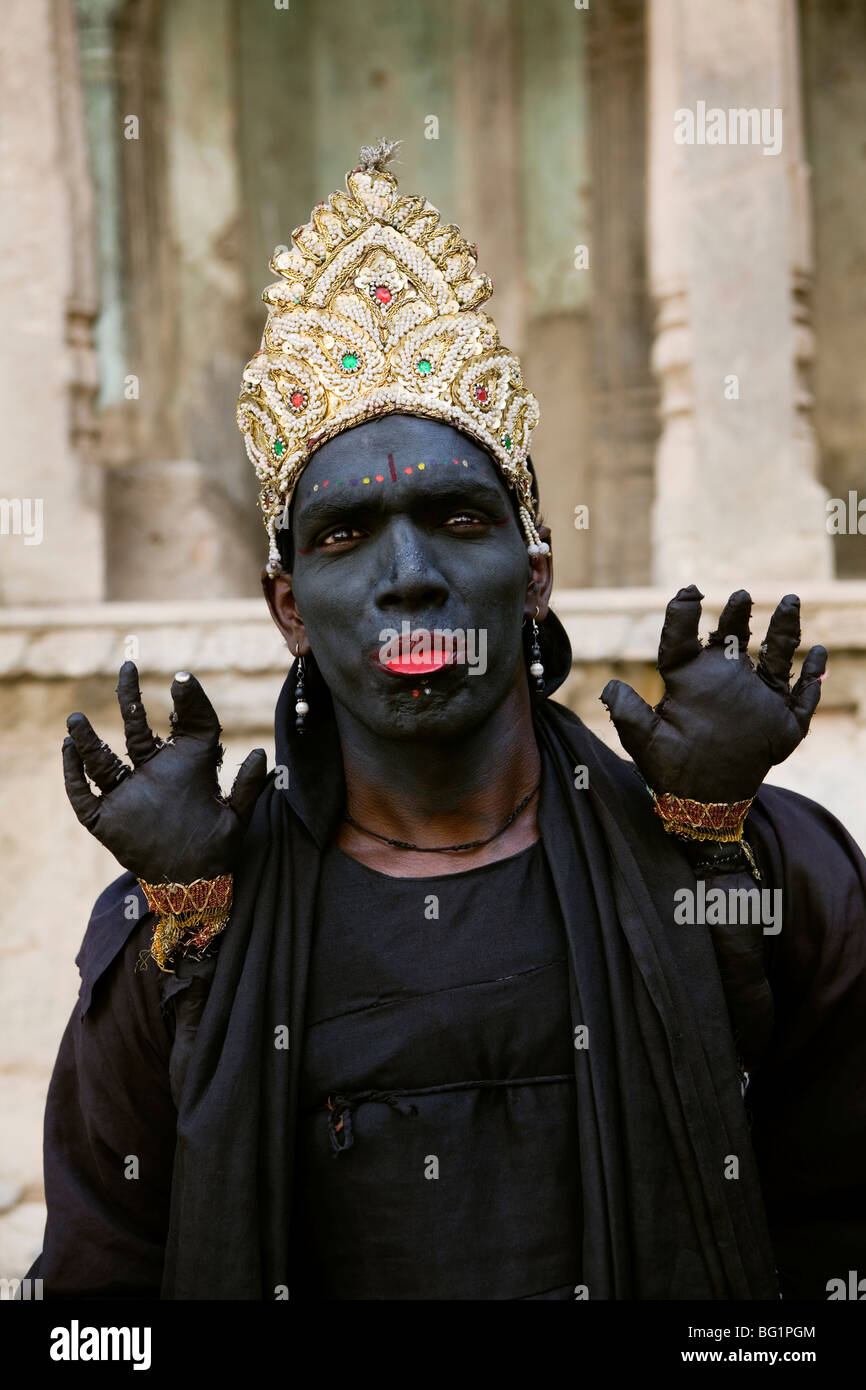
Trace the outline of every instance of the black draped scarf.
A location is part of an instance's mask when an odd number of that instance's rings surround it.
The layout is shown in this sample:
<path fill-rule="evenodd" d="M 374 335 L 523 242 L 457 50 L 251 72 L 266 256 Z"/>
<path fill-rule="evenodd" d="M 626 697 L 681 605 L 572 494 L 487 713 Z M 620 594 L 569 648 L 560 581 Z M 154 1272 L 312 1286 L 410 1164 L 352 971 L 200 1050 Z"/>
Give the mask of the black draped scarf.
<path fill-rule="evenodd" d="M 665 833 L 635 767 L 614 755 L 565 707 L 549 698 L 570 669 L 570 646 L 559 622 L 551 613 L 541 627 L 547 683 L 532 716 L 543 762 L 538 821 L 570 942 L 574 1016 L 587 1027 L 586 1044 L 574 1050 L 584 1212 L 584 1279 L 590 1299 L 776 1299 L 779 1291 L 723 987 L 709 927 L 674 924 L 674 893 L 696 881 L 680 849 Z M 235 903 L 194 1045 L 184 1063 L 162 1297 L 172 1299 L 275 1299 L 288 1287 L 290 1217 L 305 994 L 323 849 L 337 832 L 346 790 L 331 698 L 312 659 L 307 661 L 308 731 L 299 739 L 294 729 L 295 666 L 286 678 L 276 709 L 276 768 L 259 799 L 235 876 Z M 588 866 L 594 912 L 588 917 L 578 877 Z"/>

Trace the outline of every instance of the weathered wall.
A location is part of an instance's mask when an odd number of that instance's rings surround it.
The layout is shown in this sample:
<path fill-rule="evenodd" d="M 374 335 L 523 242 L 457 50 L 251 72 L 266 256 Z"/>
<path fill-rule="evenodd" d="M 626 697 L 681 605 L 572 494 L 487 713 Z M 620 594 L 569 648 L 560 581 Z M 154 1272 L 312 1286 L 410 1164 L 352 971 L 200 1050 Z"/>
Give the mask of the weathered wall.
<path fill-rule="evenodd" d="M 866 352 L 866 82 L 866 7 L 843 0 L 802 0 L 802 53 L 804 109 L 809 160 L 816 263 L 813 296 L 816 349 L 814 369 L 815 423 L 821 447 L 823 480 L 832 498 L 846 498 L 850 489 L 866 499 L 866 402 L 862 366 Z M 839 534 L 832 537 L 836 574 L 843 579 L 866 576 L 866 535 Z"/>
<path fill-rule="evenodd" d="M 0 56 L 0 416 L 3 422 L 2 507 L 0 514 L 0 603 L 98 599 L 104 596 L 102 474 L 94 457 L 95 427 L 92 405 L 99 382 L 91 330 L 97 307 L 93 257 L 92 193 L 87 179 L 83 116 L 72 8 L 65 0 L 13 0 L 4 7 Z"/>

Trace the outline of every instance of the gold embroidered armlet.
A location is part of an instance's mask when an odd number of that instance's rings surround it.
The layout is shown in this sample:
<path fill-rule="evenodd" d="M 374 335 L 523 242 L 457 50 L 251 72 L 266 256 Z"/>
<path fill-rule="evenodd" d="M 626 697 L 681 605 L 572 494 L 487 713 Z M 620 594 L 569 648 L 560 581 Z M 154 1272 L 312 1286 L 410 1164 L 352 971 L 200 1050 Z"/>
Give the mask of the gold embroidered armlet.
<path fill-rule="evenodd" d="M 727 842 L 742 840 L 744 823 L 754 797 L 732 803 L 703 803 L 668 793 L 656 794 L 651 788 L 655 811 L 661 818 L 666 831 L 688 839 Z"/>
<path fill-rule="evenodd" d="M 225 874 L 211 880 L 199 879 L 187 884 L 177 883 L 152 884 L 139 881 L 150 909 L 157 917 L 150 954 L 161 970 L 173 973 L 171 963 L 179 951 L 183 955 L 202 952 L 224 928 L 229 918 L 233 897 L 233 875 Z"/>

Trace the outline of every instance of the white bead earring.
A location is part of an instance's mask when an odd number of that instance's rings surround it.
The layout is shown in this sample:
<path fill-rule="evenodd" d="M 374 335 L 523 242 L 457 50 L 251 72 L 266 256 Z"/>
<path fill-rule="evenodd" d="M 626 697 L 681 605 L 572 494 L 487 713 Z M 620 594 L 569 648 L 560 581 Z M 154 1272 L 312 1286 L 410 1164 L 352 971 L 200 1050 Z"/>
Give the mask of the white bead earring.
<path fill-rule="evenodd" d="M 296 644 L 295 653 L 298 664 L 298 670 L 296 686 L 295 706 L 296 716 L 296 730 L 299 735 L 305 732 L 305 718 L 309 711 L 309 705 L 305 698 L 304 684 L 305 670 L 304 658 L 299 652 L 299 644 Z"/>
<path fill-rule="evenodd" d="M 544 667 L 541 661 L 541 654 L 539 642 L 539 628 L 536 620 L 540 608 L 536 606 L 535 614 L 532 619 L 532 644 L 530 652 L 530 660 L 529 673 L 534 678 L 536 691 L 543 694 L 544 688 Z"/>

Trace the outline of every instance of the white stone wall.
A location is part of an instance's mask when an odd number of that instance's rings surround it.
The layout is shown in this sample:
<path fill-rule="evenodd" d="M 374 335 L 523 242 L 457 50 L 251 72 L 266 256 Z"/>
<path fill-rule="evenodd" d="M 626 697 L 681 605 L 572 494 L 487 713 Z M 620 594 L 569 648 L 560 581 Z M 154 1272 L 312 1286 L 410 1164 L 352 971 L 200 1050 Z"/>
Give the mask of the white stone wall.
<path fill-rule="evenodd" d="M 84 145 L 71 5 L 49 0 L 10 0 L 3 6 L 0 48 L 0 418 L 3 422 L 2 500 L 24 507 L 0 526 L 0 603 L 13 604 L 35 600 L 95 600 L 104 597 L 102 473 L 93 460 L 91 404 L 98 382 L 88 326 L 97 309 L 92 280 L 89 186 L 81 176 Z"/>

